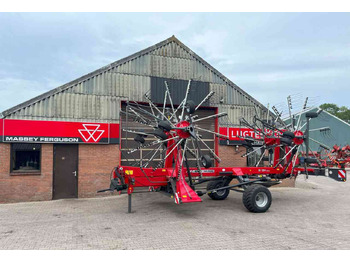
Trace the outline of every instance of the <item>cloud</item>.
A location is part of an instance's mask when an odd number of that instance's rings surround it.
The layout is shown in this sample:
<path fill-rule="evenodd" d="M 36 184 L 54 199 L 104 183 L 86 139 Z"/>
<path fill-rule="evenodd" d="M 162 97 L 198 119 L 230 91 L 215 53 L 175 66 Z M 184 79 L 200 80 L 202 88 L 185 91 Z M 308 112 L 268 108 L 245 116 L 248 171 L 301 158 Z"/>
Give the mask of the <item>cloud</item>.
<path fill-rule="evenodd" d="M 34 81 L 26 79 L 10 78 L 2 78 L 0 81 L 0 98 L 1 96 L 0 113 L 27 100 L 50 90 L 62 84 L 53 79 L 44 79 L 41 81 Z"/>
<path fill-rule="evenodd" d="M 339 104 L 348 105 L 350 75 L 349 71 L 350 51 L 350 17 L 346 14 L 226 13 L 70 13 L 31 14 L 17 13 L 15 14 L 1 14 L 0 19 L 0 106 L 3 110 L 74 79 L 159 42 L 173 35 L 222 73 L 262 103 L 284 100 L 288 93 L 301 91 L 310 96 L 319 92 L 325 99 Z"/>

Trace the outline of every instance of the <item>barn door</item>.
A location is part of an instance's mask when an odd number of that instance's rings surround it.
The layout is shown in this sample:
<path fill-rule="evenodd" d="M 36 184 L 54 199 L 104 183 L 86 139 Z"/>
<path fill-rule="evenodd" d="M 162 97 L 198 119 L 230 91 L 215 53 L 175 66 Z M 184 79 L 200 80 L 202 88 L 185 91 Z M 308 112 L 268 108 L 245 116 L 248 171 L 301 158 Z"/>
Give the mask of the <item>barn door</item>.
<path fill-rule="evenodd" d="M 77 184 L 78 180 L 78 145 L 54 145 L 54 161 L 53 184 L 53 199 L 72 198 L 76 198 L 78 195 L 78 188 Z"/>

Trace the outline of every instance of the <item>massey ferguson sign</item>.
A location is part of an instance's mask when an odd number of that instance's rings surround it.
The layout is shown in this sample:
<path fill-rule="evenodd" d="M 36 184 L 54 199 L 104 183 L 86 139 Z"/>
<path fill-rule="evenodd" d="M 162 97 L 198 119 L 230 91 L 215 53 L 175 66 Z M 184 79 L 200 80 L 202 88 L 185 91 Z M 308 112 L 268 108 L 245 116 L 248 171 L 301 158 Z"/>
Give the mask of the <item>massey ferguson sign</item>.
<path fill-rule="evenodd" d="M 4 120 L 0 120 L 0 134 L 2 142 L 14 143 L 18 142 L 21 143 L 25 142 L 30 143 L 95 143 L 105 144 L 114 143 L 119 143 L 119 124 L 101 123 L 70 122 L 56 121 L 44 121 L 18 120 L 6 119 Z"/>

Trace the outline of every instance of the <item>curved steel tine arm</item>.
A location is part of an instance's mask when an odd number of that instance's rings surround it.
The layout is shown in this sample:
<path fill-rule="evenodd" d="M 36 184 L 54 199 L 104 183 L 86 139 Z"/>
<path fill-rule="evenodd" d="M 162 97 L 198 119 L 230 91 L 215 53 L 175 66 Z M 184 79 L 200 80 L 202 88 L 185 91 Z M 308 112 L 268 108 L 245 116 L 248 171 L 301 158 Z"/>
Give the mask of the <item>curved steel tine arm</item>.
<path fill-rule="evenodd" d="M 305 127 L 307 123 L 304 123 L 300 128 L 299 130 L 301 130 Z"/>
<path fill-rule="evenodd" d="M 254 122 L 253 120 L 254 125 L 259 129 L 263 130 L 264 128 L 264 124 L 262 120 L 261 119 L 261 112 L 259 113 L 257 108 L 255 104 L 254 106 L 254 110 L 256 115 L 255 120 Z M 261 125 L 261 126 L 260 128 L 256 122 L 256 119 L 258 119 Z"/>
<path fill-rule="evenodd" d="M 272 108 L 276 115 L 276 119 L 275 122 L 278 120 L 283 126 L 281 127 L 286 127 L 286 123 L 281 119 L 282 112 L 279 112 L 275 106 L 272 107 Z"/>
<path fill-rule="evenodd" d="M 310 140 L 322 146 L 323 147 L 324 147 L 329 150 L 331 150 L 331 148 L 330 148 L 326 145 L 316 140 L 311 138 L 310 136 L 309 138 Z"/>
<path fill-rule="evenodd" d="M 258 167 L 265 154 L 266 148 L 265 148 L 262 153 L 261 156 L 258 161 L 256 165 L 254 166 Z"/>
<path fill-rule="evenodd" d="M 320 131 L 320 132 L 325 131 L 331 130 L 330 129 L 330 127 L 328 126 L 319 128 L 311 129 L 310 128 L 309 132 Z"/>
<path fill-rule="evenodd" d="M 197 135 L 197 139 L 199 139 L 205 146 L 210 152 L 215 159 L 216 159 L 220 164 L 221 160 L 209 146 Z"/>
<path fill-rule="evenodd" d="M 147 136 L 152 134 L 149 133 L 141 132 L 133 130 L 123 129 L 122 130 L 129 133 L 131 133 L 138 134 Z"/>
<path fill-rule="evenodd" d="M 191 140 L 194 151 L 195 150 L 195 154 L 196 166 L 199 173 L 200 177 L 202 177 L 202 171 L 200 167 L 199 156 L 199 150 L 196 150 L 195 147 L 196 149 L 195 145 L 194 140 L 191 136 Z M 198 141 L 196 140 L 197 145 L 198 145 Z"/>
<path fill-rule="evenodd" d="M 146 122 L 141 119 L 139 119 L 139 117 L 133 113 L 132 114 L 124 111 L 122 110 L 120 110 L 120 114 L 121 113 L 125 115 L 128 115 L 131 119 L 132 117 L 132 120 L 143 125 L 149 126 L 153 128 L 155 126 L 148 123 L 150 123 L 153 121 L 148 119 L 147 118 L 148 122 Z"/>
<path fill-rule="evenodd" d="M 214 115 L 209 116 L 194 120 L 193 123 L 208 119 L 213 118 L 219 118 L 227 115 L 227 113 L 225 112 L 221 112 L 223 113 L 219 113 Z"/>
<path fill-rule="evenodd" d="M 129 106 L 129 111 L 130 111 L 139 118 L 140 118 L 140 120 L 136 119 L 133 120 L 137 122 L 138 122 L 138 123 L 152 127 L 153 127 L 155 126 L 151 124 L 152 120 L 147 119 L 142 116 L 135 111 L 135 110 L 130 107 Z"/>
<path fill-rule="evenodd" d="M 159 145 L 158 148 L 154 148 L 155 149 L 153 149 L 148 152 L 143 156 L 142 155 L 142 159 L 140 161 L 141 164 L 141 161 L 144 161 L 142 160 L 147 159 L 148 156 L 152 154 L 156 149 L 157 152 L 158 149 L 159 147 L 160 148 L 161 144 L 160 147 Z M 144 167 L 143 164 L 142 167 Z"/>
<path fill-rule="evenodd" d="M 301 111 L 298 119 L 297 125 L 295 130 L 298 130 L 299 128 L 301 117 L 302 113 Z M 302 110 L 303 112 L 305 110 L 307 105 L 308 99 L 308 97 L 306 97 Z"/>
<path fill-rule="evenodd" d="M 134 149 L 131 150 L 126 153 L 130 154 L 134 152 L 143 148 L 149 147 L 155 145 L 169 141 L 175 139 L 179 138 L 177 135 L 176 137 L 172 137 L 165 140 L 161 140 L 159 139 L 150 143 L 142 145 L 139 146 Z"/>
<path fill-rule="evenodd" d="M 257 118 L 255 118 L 255 122 L 257 121 L 258 121 L 262 124 L 262 128 L 258 129 L 253 129 L 256 130 L 265 136 L 266 136 L 266 133 L 264 131 L 266 127 L 273 130 L 278 130 L 279 132 L 279 129 L 278 128 L 274 126 L 269 124 L 269 123 Z M 257 124 L 255 123 L 255 125 L 259 128 Z M 246 121 L 245 118 L 244 120 Z"/>
<path fill-rule="evenodd" d="M 198 106 L 194 109 L 196 110 L 204 103 L 212 97 L 215 93 L 216 92 L 212 91 L 197 105 Z"/>
<path fill-rule="evenodd" d="M 167 82 L 168 81 L 163 81 L 165 82 L 165 86 L 168 93 L 168 97 L 170 102 L 173 114 L 174 114 L 175 111 L 172 99 L 169 88 Z M 175 114 L 175 121 L 178 122 L 178 120 Z M 171 121 L 171 116 L 170 119 Z"/>
<path fill-rule="evenodd" d="M 280 161 L 273 167 L 275 168 L 290 154 L 297 145 L 294 145 L 284 156 L 281 160 L 280 158 Z"/>
<path fill-rule="evenodd" d="M 296 161 L 298 158 L 299 151 L 301 147 L 299 145 L 296 153 L 294 156 L 294 158 L 292 163 L 291 178 L 293 176 L 294 170 L 296 163 Z"/>
<path fill-rule="evenodd" d="M 158 151 L 160 151 L 162 145 L 159 145 L 155 152 L 154 153 L 151 157 L 147 162 L 147 164 L 146 162 L 143 166 L 145 169 L 149 164 L 152 160 L 153 162 L 153 160 L 156 155 Z"/>
<path fill-rule="evenodd" d="M 220 134 L 221 133 L 212 132 L 214 131 L 204 129 L 197 126 L 195 128 L 202 131 L 211 133 L 219 137 L 226 138 L 228 141 L 229 137 L 228 136 Z"/>
<path fill-rule="evenodd" d="M 176 114 L 179 109 L 180 108 L 181 108 L 184 101 L 184 99 L 180 104 L 175 110 L 174 112 L 169 119 L 170 121 L 175 115 L 176 122 L 177 120 Z"/>
<path fill-rule="evenodd" d="M 248 122 L 244 117 L 241 117 L 240 120 L 240 124 L 242 124 L 252 129 L 258 133 L 262 134 L 262 135 L 266 136 L 266 134 L 261 130 L 257 129 L 249 123 Z"/>
<path fill-rule="evenodd" d="M 244 154 L 240 157 L 246 157 L 261 149 L 265 147 L 266 146 L 263 146 L 259 147 L 256 149 L 250 152 Z"/>
<path fill-rule="evenodd" d="M 182 139 L 184 138 L 180 139 L 170 151 L 164 158 L 163 161 L 165 161 L 171 154 L 175 149 L 176 148 L 177 148 L 184 139 Z"/>
<path fill-rule="evenodd" d="M 186 138 L 185 141 L 184 147 L 182 151 L 182 156 L 180 166 L 180 170 L 178 171 L 180 171 L 178 175 L 180 176 L 182 170 L 183 164 L 185 158 L 185 154 L 187 149 L 187 144 L 188 140 Z"/>
<path fill-rule="evenodd" d="M 188 83 L 186 91 L 185 97 L 182 104 L 182 111 L 181 115 L 180 120 L 183 121 L 183 117 L 186 103 L 187 103 L 188 95 L 190 91 L 191 81 L 190 79 L 188 82 Z"/>
<path fill-rule="evenodd" d="M 149 112 L 145 110 L 138 106 L 139 107 L 134 107 L 134 109 L 139 110 L 141 112 L 142 112 L 147 115 L 153 118 L 157 121 L 162 121 L 162 119 L 158 118 L 156 115 Z"/>
<path fill-rule="evenodd" d="M 149 106 L 151 110 L 153 115 L 155 115 L 154 109 L 153 108 L 149 102 Z"/>
<path fill-rule="evenodd" d="M 290 94 L 287 98 L 287 102 L 288 106 L 289 115 L 291 123 L 291 127 L 293 128 L 293 131 L 295 131 L 294 126 L 292 123 L 293 123 L 292 112 L 291 113 L 292 107 L 292 102 Z"/>
<path fill-rule="evenodd" d="M 163 113 L 162 111 L 164 118 L 165 116 L 165 109 L 167 98 L 167 91 L 166 89 L 165 93 L 163 105 Z"/>
<path fill-rule="evenodd" d="M 188 147 L 187 149 L 190 154 L 191 155 L 195 158 L 197 158 L 197 154 L 193 152 L 193 150 Z"/>
<path fill-rule="evenodd" d="M 173 127 L 173 125 L 169 119 L 160 111 L 156 105 L 154 105 L 150 98 L 147 96 L 145 96 L 149 103 L 152 108 L 152 105 L 155 110 L 156 108 L 156 112 L 157 110 L 159 114 L 160 113 L 163 119 L 160 119 L 161 121 L 164 120 L 168 121 L 171 126 Z"/>

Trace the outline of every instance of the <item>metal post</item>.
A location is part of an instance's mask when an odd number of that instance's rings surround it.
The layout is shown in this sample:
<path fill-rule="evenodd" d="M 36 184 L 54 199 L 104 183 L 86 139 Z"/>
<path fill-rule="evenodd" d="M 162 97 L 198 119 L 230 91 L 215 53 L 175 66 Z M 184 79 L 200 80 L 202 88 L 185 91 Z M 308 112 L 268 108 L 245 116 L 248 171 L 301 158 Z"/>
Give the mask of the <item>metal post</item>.
<path fill-rule="evenodd" d="M 309 117 L 305 118 L 307 119 L 305 135 L 306 137 L 305 143 L 306 149 L 306 154 L 305 158 L 308 158 L 309 150 L 309 133 L 310 123 L 310 119 Z"/>
<path fill-rule="evenodd" d="M 128 194 L 128 213 L 131 213 L 131 209 L 132 211 L 131 207 L 131 203 L 132 199 L 131 194 Z"/>

